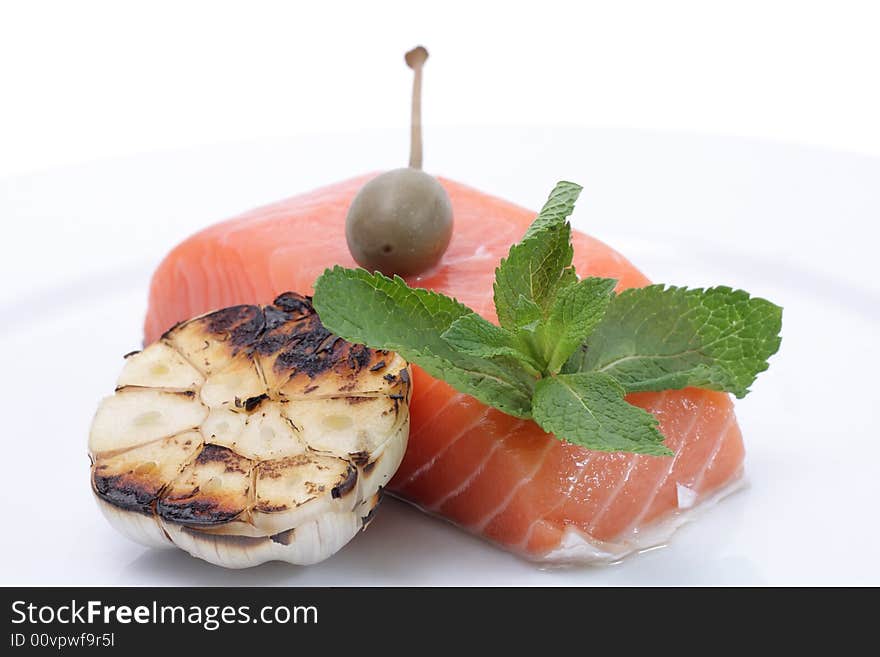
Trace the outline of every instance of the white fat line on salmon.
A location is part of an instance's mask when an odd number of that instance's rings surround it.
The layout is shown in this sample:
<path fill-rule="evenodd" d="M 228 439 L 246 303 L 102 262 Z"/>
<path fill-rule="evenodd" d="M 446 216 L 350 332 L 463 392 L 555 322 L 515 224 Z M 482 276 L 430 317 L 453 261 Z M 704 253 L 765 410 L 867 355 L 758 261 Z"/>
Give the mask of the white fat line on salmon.
<path fill-rule="evenodd" d="M 455 487 L 438 501 L 425 509 L 430 512 L 436 512 L 450 499 L 458 495 L 466 489 L 482 471 L 491 458 L 500 447 L 503 442 L 500 440 L 494 440 L 492 446 L 477 465 L 462 483 Z M 519 429 L 525 424 L 525 420 L 521 420 L 511 429 L 511 433 Z"/>
<path fill-rule="evenodd" d="M 524 539 L 515 547 L 524 551 L 530 540 L 536 526 L 540 523 L 544 522 L 547 517 L 554 513 L 568 501 L 577 484 L 581 481 L 587 468 L 594 458 L 599 452 L 591 450 L 587 451 L 588 456 L 581 464 L 576 475 L 569 478 L 569 486 L 565 495 L 561 496 L 559 500 L 534 521 L 529 528 Z"/>
<path fill-rule="evenodd" d="M 707 397 L 704 393 L 700 399 L 699 405 L 691 413 L 691 419 L 687 429 L 683 434 L 678 448 L 675 455 L 669 460 L 670 462 L 666 471 L 658 480 L 651 493 L 648 497 L 644 508 L 628 526 L 620 533 L 621 537 L 635 533 L 638 529 L 642 520 L 651 508 L 657 496 L 673 471 L 679 459 L 684 452 L 688 445 L 689 439 L 694 430 L 701 415 Z"/>
<path fill-rule="evenodd" d="M 549 451 L 555 446 L 559 446 L 560 442 L 553 439 L 548 439 L 545 446 L 542 451 L 533 468 L 516 483 L 497 507 L 491 512 L 479 523 L 466 527 L 472 531 L 481 532 L 490 524 L 490 522 L 505 511 L 512 501 L 516 494 L 526 483 L 530 483 L 535 474 L 538 472 L 543 465 Z"/>
<path fill-rule="evenodd" d="M 440 458 L 467 432 L 483 421 L 492 409 L 487 406 L 474 420 L 463 427 L 455 434 L 453 439 L 449 442 L 428 461 L 412 473 L 406 480 L 395 486 L 396 490 L 402 490 L 413 481 L 432 468 L 436 461 Z"/>
<path fill-rule="evenodd" d="M 593 459 L 599 452 L 591 450 L 587 452 L 589 455 L 579 468 L 577 476 L 571 477 L 568 489 L 567 494 L 535 520 L 530 527 L 522 541 L 516 545 L 515 549 L 519 549 L 524 551 L 531 538 L 536 526 L 551 514 L 557 511 L 568 499 L 575 487 L 583 476 L 585 471 Z M 668 391 L 664 389 L 651 406 L 652 409 L 656 410 L 666 398 Z M 608 507 L 612 500 L 608 500 L 600 513 L 603 513 Z M 590 525 L 587 531 L 591 530 L 595 524 L 595 519 Z M 625 476 L 628 478 L 632 470 L 632 465 Z M 620 534 L 625 535 L 625 531 Z M 616 499 L 616 492 L 614 496 Z"/>
<path fill-rule="evenodd" d="M 719 438 L 712 452 L 699 473 L 694 479 L 693 484 L 689 487 L 698 494 L 704 478 L 709 469 L 719 453 L 724 443 L 728 433 L 731 429 L 735 421 L 735 415 L 731 406 L 728 415 L 728 416 L 719 434 Z"/>
<path fill-rule="evenodd" d="M 632 553 L 641 553 L 665 544 L 679 527 L 693 520 L 722 500 L 745 486 L 745 481 L 742 477 L 741 467 L 729 483 L 692 508 L 685 511 L 673 513 L 644 527 L 640 532 L 614 542 L 599 541 L 589 537 L 572 525 L 565 528 L 559 547 L 540 555 L 524 555 L 528 558 L 545 563 L 564 565 L 588 562 L 599 565 L 614 563 Z"/>
<path fill-rule="evenodd" d="M 628 467 L 624 476 L 620 477 L 613 490 L 597 513 L 593 517 L 586 530 L 591 536 L 594 529 L 606 513 L 612 506 L 614 502 L 622 491 L 635 468 L 643 457 L 637 454 L 631 454 L 629 460 Z M 644 409 L 653 414 L 660 409 L 666 398 L 667 391 L 663 390 L 659 395 L 657 395 L 650 406 L 650 410 Z"/>
<path fill-rule="evenodd" d="M 462 393 L 457 393 L 448 400 L 447 404 L 439 407 L 422 421 L 423 426 L 427 426 L 436 419 L 436 417 L 446 410 L 452 403 L 460 401 L 467 396 Z M 440 379 L 432 378 L 431 383 L 429 383 L 427 387 L 420 387 L 419 392 L 420 396 L 430 397 L 429 393 L 433 391 L 435 387 L 442 383 Z"/>

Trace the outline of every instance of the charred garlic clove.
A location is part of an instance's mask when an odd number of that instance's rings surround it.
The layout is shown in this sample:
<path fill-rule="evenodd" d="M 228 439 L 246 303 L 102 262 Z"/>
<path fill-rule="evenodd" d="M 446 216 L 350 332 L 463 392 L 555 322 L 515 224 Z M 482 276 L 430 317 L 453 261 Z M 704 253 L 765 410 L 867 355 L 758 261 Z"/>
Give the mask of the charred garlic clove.
<path fill-rule="evenodd" d="M 343 341 L 323 328 L 307 297 L 287 293 L 268 306 L 234 306 L 176 325 L 156 343 L 127 358 L 114 395 L 103 400 L 94 418 L 89 440 L 92 488 L 108 520 L 128 537 L 149 546 L 177 545 L 195 556 L 226 567 L 247 567 L 275 559 L 305 565 L 326 559 L 349 541 L 371 519 L 382 489 L 400 464 L 406 447 L 409 425 L 410 374 L 407 362 L 394 353 L 377 351 Z"/>

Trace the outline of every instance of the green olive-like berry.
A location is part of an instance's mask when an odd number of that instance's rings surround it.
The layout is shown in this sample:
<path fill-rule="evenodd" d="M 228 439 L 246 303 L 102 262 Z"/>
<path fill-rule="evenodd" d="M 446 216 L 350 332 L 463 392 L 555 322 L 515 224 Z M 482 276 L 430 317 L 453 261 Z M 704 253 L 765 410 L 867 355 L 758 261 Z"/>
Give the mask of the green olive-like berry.
<path fill-rule="evenodd" d="M 405 60 L 414 73 L 410 154 L 410 167 L 386 172 L 366 183 L 353 200 L 346 219 L 346 238 L 349 249 L 356 262 L 369 271 L 380 271 L 385 274 L 407 276 L 423 272 L 437 265 L 450 242 L 453 228 L 452 206 L 447 193 L 436 179 L 422 171 L 421 102 L 422 69 L 428 56 L 427 50 L 420 46 L 406 53 Z"/>
<path fill-rule="evenodd" d="M 453 222 L 451 202 L 445 190 L 435 178 L 418 169 L 402 168 L 383 173 L 364 185 L 354 199 L 349 209 L 346 222 L 346 237 L 349 249 L 356 262 L 369 271 L 380 271 L 388 275 L 397 274 L 404 276 L 420 273 L 436 265 L 446 250 L 452 237 Z"/>

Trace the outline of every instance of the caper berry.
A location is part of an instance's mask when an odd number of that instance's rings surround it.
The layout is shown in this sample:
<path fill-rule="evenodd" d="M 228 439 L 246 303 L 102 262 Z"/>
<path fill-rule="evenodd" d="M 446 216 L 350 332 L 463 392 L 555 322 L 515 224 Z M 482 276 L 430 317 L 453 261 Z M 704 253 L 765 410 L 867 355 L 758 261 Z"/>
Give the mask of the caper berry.
<path fill-rule="evenodd" d="M 378 270 L 388 275 L 397 274 L 404 276 L 420 273 L 436 265 L 449 245 L 453 224 L 451 202 L 445 190 L 435 178 L 418 169 L 402 168 L 383 173 L 364 185 L 354 199 L 349 209 L 346 222 L 346 238 L 350 252 L 358 264 L 370 271 Z"/>
<path fill-rule="evenodd" d="M 421 102 L 422 69 L 428 56 L 427 50 L 420 46 L 406 53 L 405 62 L 414 71 L 410 155 L 410 168 L 398 169 L 384 173 L 365 184 L 353 200 L 346 219 L 346 237 L 349 249 L 356 262 L 367 270 L 406 276 L 426 271 L 438 263 L 449 244 L 452 234 L 452 207 L 448 195 L 436 179 L 422 171 Z"/>

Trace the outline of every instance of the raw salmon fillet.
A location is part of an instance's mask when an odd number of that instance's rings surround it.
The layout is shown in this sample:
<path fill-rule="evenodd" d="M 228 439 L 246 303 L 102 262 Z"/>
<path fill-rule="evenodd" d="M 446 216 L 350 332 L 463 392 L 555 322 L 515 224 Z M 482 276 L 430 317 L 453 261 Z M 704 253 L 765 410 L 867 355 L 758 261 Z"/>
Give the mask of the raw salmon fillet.
<path fill-rule="evenodd" d="M 603 562 L 662 542 L 696 508 L 708 504 L 734 488 L 741 479 L 744 448 L 729 395 L 699 389 L 633 394 L 628 400 L 656 415 L 674 458 L 597 452 L 558 441 L 532 422 L 515 419 L 458 392 L 415 367 L 409 449 L 389 489 L 393 493 L 504 548 L 531 559 L 552 562 Z M 144 341 L 149 344 L 174 323 L 213 309 L 238 304 L 269 303 L 277 294 L 290 290 L 310 294 L 315 279 L 330 265 L 356 266 L 345 245 L 344 222 L 349 202 L 370 175 L 343 182 L 261 208 L 203 230 L 176 247 L 159 266 L 152 280 Z M 451 245 L 436 270 L 407 280 L 409 284 L 431 288 L 453 296 L 494 322 L 492 295 L 493 272 L 512 244 L 520 240 L 536 213 L 452 181 L 440 179 L 453 202 L 455 227 Z M 648 284 L 649 280 L 621 255 L 596 239 L 574 231 L 574 263 L 579 274 L 618 278 L 620 289 Z"/>

